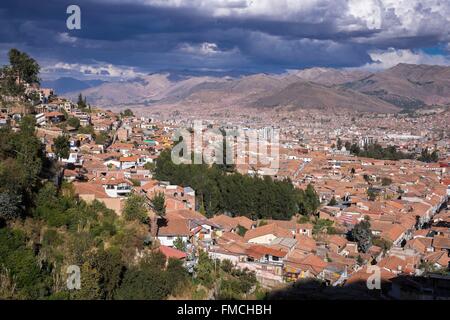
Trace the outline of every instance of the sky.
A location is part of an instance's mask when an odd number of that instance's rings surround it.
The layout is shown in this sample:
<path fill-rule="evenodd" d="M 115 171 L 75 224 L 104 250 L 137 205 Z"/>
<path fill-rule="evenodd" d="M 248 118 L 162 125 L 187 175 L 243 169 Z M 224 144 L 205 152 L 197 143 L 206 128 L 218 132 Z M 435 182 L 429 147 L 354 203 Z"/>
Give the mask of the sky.
<path fill-rule="evenodd" d="M 0 5 L 0 64 L 7 64 L 7 51 L 13 47 L 26 51 L 42 65 L 41 78 L 49 79 L 67 76 L 83 79 L 128 79 L 153 72 L 172 71 L 212 74 L 282 73 L 288 70 L 312 67 L 361 68 L 376 70 L 388 68 L 401 63 L 450 65 L 450 0 L 133 0 L 44 0 L 1 0 Z M 65 11 L 71 4 L 79 5 L 81 12 L 81 30 L 69 30 L 65 22 L 69 16 Z"/>

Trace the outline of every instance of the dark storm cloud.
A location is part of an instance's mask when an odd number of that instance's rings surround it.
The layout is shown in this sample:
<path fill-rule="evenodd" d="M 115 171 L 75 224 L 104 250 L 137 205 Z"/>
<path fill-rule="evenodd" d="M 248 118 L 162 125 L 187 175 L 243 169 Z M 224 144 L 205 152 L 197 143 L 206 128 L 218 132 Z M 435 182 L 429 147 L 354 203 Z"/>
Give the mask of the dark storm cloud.
<path fill-rule="evenodd" d="M 305 10 L 301 8 L 297 11 L 286 8 L 285 12 L 270 9 L 282 8 L 283 2 L 272 1 L 278 5 L 247 13 L 249 1 L 200 0 L 186 1 L 184 5 L 171 5 L 171 1 L 156 3 L 152 0 L 131 2 L 109 0 L 97 1 L 92 0 L 74 1 L 57 0 L 39 1 L 16 0 L 0 3 L 0 54 L 13 45 L 29 52 L 45 65 L 51 65 L 59 62 L 90 65 L 101 63 L 133 68 L 145 72 L 156 71 L 160 69 L 207 69 L 260 71 L 319 66 L 357 67 L 372 62 L 368 51 L 393 47 L 401 49 L 414 49 L 436 45 L 446 40 L 446 34 L 438 26 L 443 17 L 426 6 L 416 6 L 415 10 L 423 19 L 416 22 L 421 27 L 414 32 L 406 32 L 400 15 L 391 8 L 380 8 L 381 22 L 370 26 L 366 22 L 370 15 L 348 15 L 349 6 L 346 0 L 329 1 L 319 0 Z M 66 26 L 66 7 L 71 4 L 80 5 L 82 14 L 82 30 L 68 30 Z M 226 14 L 216 14 L 215 9 L 224 9 Z M 434 22 L 427 23 L 426 17 L 432 17 Z M 107 74 L 104 70 L 99 74 Z"/>

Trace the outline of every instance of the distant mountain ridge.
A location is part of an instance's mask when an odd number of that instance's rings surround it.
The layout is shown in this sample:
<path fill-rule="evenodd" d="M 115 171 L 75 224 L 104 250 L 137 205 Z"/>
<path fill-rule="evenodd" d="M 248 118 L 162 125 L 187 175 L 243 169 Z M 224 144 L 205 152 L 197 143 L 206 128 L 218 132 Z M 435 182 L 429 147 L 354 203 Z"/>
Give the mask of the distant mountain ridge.
<path fill-rule="evenodd" d="M 98 79 L 92 80 L 79 80 L 74 78 L 68 77 L 62 77 L 55 80 L 43 80 L 41 84 L 44 87 L 51 88 L 55 90 L 59 94 L 64 94 L 73 91 L 81 91 L 92 87 L 96 87 L 101 85 L 107 81 L 97 80 Z"/>
<path fill-rule="evenodd" d="M 214 106 L 218 108 L 225 108 L 231 106 L 246 108 L 266 108 L 286 107 L 294 109 L 344 109 L 368 112 L 397 112 L 406 108 L 418 108 L 429 105 L 450 105 L 450 67 L 420 65 L 400 64 L 392 68 L 375 73 L 371 73 L 364 70 L 346 69 L 318 68 L 290 71 L 284 74 L 256 74 L 237 77 L 223 76 L 200 76 L 178 75 L 171 73 L 159 73 L 143 76 L 126 81 L 105 83 L 81 90 L 82 94 L 87 97 L 90 103 L 105 107 L 147 107 L 164 105 L 168 107 L 180 105 L 196 108 Z M 80 91 L 65 93 L 69 98 L 76 98 Z"/>

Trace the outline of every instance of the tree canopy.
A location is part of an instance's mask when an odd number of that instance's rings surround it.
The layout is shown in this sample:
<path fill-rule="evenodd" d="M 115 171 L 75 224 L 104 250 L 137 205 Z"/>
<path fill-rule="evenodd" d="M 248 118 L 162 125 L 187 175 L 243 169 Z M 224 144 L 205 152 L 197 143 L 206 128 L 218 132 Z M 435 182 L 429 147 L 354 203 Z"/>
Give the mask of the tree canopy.
<path fill-rule="evenodd" d="M 234 215 L 240 215 L 255 219 L 269 218 L 288 220 L 296 213 L 309 214 L 315 213 L 320 203 L 317 195 L 312 185 L 308 186 L 305 191 L 295 188 L 289 180 L 280 181 L 274 180 L 269 177 L 255 177 L 234 173 L 226 172 L 216 165 L 210 166 L 203 164 L 184 164 L 176 165 L 171 161 L 171 150 L 164 150 L 156 162 L 155 177 L 160 180 L 183 186 L 191 186 L 196 192 L 198 206 L 196 209 L 210 216 L 220 212 L 225 212 Z"/>

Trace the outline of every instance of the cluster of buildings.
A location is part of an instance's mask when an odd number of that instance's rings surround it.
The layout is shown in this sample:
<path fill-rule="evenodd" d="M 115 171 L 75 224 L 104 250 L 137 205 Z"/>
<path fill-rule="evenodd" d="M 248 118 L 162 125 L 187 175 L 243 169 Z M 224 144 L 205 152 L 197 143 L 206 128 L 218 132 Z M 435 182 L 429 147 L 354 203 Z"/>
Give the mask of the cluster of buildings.
<path fill-rule="evenodd" d="M 300 279 L 318 279 L 331 286 L 366 285 L 374 265 L 379 269 L 382 280 L 393 288 L 395 298 L 403 294 L 404 281 L 408 281 L 408 287 L 417 286 L 422 289 L 429 283 L 414 282 L 415 277 L 430 273 L 448 274 L 450 258 L 450 213 L 447 208 L 450 191 L 450 137 L 442 115 L 425 115 L 421 118 L 385 116 L 363 116 L 357 118 L 343 115 L 328 119 L 310 113 L 296 123 L 291 119 L 279 117 L 269 119 L 244 117 L 206 120 L 210 128 L 222 128 L 224 123 L 228 126 L 252 126 L 268 138 L 275 127 L 281 132 L 280 141 L 268 148 L 277 149 L 277 169 L 269 172 L 260 170 L 260 164 L 241 164 L 235 167 L 241 174 L 264 174 L 276 179 L 290 179 L 295 187 L 305 189 L 308 184 L 313 185 L 321 201 L 321 208 L 308 220 L 296 215 L 289 221 L 272 220 L 254 221 L 244 217 L 221 214 L 208 219 L 198 211 L 195 190 L 188 186 L 173 185 L 170 181 L 156 181 L 152 173 L 156 161 L 162 150 L 172 146 L 174 133 L 179 129 L 192 126 L 190 117 L 178 119 L 174 118 L 120 117 L 113 112 L 100 110 L 81 110 L 71 102 L 53 95 L 51 90 L 41 89 L 40 103 L 35 106 L 38 135 L 45 145 L 48 157 L 54 157 L 54 139 L 64 133 L 70 136 L 70 156 L 66 159 L 58 159 L 65 165 L 60 178 L 73 183 L 76 196 L 88 202 L 98 200 L 121 216 L 127 198 L 133 193 L 140 194 L 150 202 L 155 194 L 165 193 L 166 214 L 149 232 L 153 239 L 157 239 L 162 252 L 168 256 L 184 260 L 189 268 L 195 265 L 198 250 L 205 250 L 211 258 L 230 261 L 238 268 L 253 270 L 262 285 L 271 288 L 282 286 Z M 357 157 L 349 153 L 344 145 L 337 149 L 338 139 L 362 145 L 376 141 L 384 146 L 394 145 L 404 152 L 420 152 L 424 147 L 439 151 L 439 162 L 425 163 L 415 160 L 390 161 Z M 349 235 L 357 224 L 365 220 L 369 220 L 372 243 L 365 251 Z M 68 118 L 78 118 L 81 130 L 67 125 Z M 108 139 L 100 141 L 95 137 L 106 135 Z M 203 141 L 202 146 L 207 147 L 209 141 Z M 237 156 L 248 157 L 248 152 Z"/>

